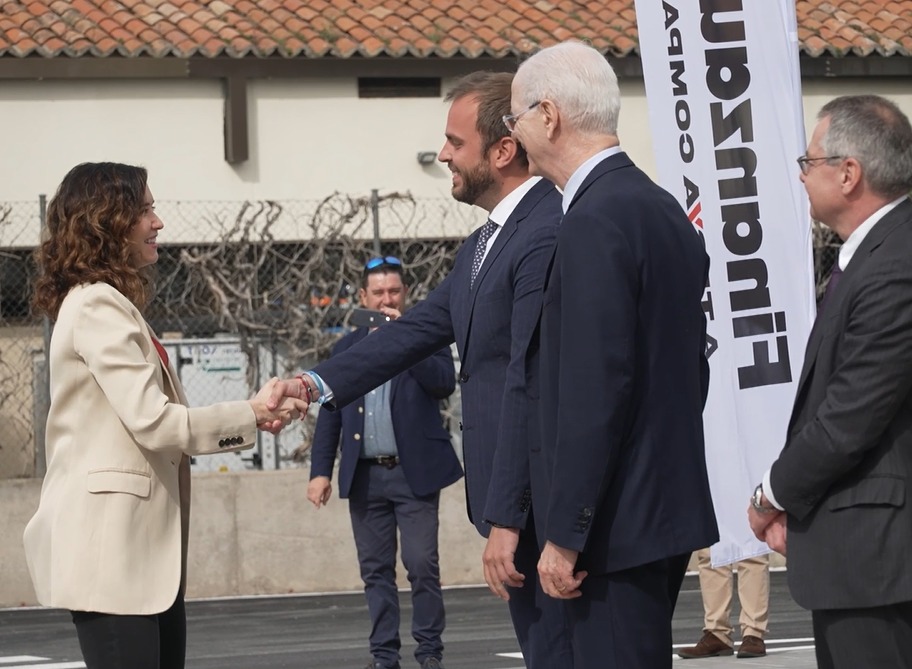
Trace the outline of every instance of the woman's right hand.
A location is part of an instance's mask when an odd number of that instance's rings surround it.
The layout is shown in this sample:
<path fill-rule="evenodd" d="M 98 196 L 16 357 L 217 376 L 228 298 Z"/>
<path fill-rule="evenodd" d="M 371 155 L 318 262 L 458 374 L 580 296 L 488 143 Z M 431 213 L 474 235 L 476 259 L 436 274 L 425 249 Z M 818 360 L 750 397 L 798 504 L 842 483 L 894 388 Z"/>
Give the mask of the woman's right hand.
<path fill-rule="evenodd" d="M 278 425 L 282 427 L 287 426 L 291 421 L 304 416 L 308 409 L 308 401 L 292 397 L 284 397 L 275 409 L 270 410 L 267 405 L 276 385 L 282 381 L 275 377 L 265 384 L 260 390 L 249 402 L 255 413 L 257 426 L 275 433 Z"/>

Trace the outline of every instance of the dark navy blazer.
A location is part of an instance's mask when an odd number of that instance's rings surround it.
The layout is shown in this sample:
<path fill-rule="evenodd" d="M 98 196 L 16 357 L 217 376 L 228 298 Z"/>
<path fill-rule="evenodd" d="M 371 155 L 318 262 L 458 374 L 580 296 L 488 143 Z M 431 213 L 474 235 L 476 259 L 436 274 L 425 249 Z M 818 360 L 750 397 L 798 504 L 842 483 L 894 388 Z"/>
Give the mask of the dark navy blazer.
<path fill-rule="evenodd" d="M 470 235 L 458 253 L 452 271 L 430 295 L 392 323 L 384 326 L 358 345 L 318 365 L 314 370 L 331 386 L 338 406 L 343 406 L 442 347 L 455 341 L 459 353 L 463 435 L 463 458 L 466 471 L 467 506 L 470 519 L 484 537 L 490 529 L 485 520 L 522 529 L 526 524 L 531 502 L 528 445 L 529 417 L 525 387 L 526 371 L 524 354 L 540 312 L 544 274 L 551 254 L 561 214 L 559 193 L 549 181 L 542 180 L 531 188 L 508 218 L 488 253 L 470 291 L 471 265 L 479 230 Z"/>
<path fill-rule="evenodd" d="M 417 497 L 435 493 L 458 480 L 463 474 L 448 432 L 443 426 L 439 403 L 455 391 L 454 362 L 449 348 L 444 348 L 393 378 L 390 390 L 390 409 L 400 463 L 411 490 Z M 341 434 L 341 455 L 338 482 L 340 498 L 348 498 L 363 442 L 364 418 L 364 396 L 339 411 L 320 410 L 312 447 L 311 477 L 322 476 L 331 477 Z M 368 336 L 368 328 L 360 328 L 341 339 L 334 348 L 332 356 L 336 356 Z"/>
<path fill-rule="evenodd" d="M 533 507 L 540 539 L 581 552 L 576 567 L 600 575 L 676 556 L 716 543 L 718 536 L 705 464 L 702 412 L 708 386 L 705 318 L 701 303 L 708 271 L 708 260 L 700 238 L 678 203 L 621 153 L 604 159 L 584 180 L 561 224 L 545 288 L 539 338 L 529 351 L 540 356 L 540 377 L 534 378 L 529 392 L 540 397 L 541 443 L 533 454 Z"/>

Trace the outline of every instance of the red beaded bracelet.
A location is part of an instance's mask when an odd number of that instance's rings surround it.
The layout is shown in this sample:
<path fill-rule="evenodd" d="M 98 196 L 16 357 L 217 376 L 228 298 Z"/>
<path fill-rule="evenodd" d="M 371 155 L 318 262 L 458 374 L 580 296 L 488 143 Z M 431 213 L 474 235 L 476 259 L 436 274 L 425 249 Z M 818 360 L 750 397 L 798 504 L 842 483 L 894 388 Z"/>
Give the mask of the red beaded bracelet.
<path fill-rule="evenodd" d="M 304 374 L 299 374 L 297 377 L 301 382 L 306 391 L 308 401 L 311 403 L 317 402 L 319 399 L 319 392 L 318 388 L 314 387 L 307 383 Z M 312 396 L 315 390 L 317 393 L 317 397 Z"/>

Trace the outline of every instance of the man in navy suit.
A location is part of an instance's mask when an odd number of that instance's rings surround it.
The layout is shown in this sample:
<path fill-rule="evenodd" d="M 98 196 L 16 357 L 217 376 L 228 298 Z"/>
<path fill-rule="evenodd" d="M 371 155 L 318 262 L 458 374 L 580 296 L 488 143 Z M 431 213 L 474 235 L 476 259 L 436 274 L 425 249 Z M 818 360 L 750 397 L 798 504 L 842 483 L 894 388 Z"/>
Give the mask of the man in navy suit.
<path fill-rule="evenodd" d="M 438 554 L 438 513 L 440 490 L 458 480 L 463 474 L 440 413 L 440 402 L 455 391 L 455 373 L 451 351 L 447 346 L 336 412 L 320 411 L 312 445 L 311 479 L 307 491 L 308 499 L 318 508 L 330 500 L 332 471 L 341 436 L 341 454 L 338 479 L 340 497 L 349 499 L 349 512 L 372 625 L 370 639 L 372 659 L 368 669 L 396 669 L 400 666 L 399 607 L 396 579 L 397 527 L 401 537 L 402 559 L 411 585 L 413 609 L 412 634 L 418 644 L 414 655 L 423 669 L 440 669 L 443 647 L 441 637 L 445 623 Z M 392 257 L 370 259 L 364 269 L 359 296 L 363 308 L 381 310 L 394 320 L 401 316 L 407 293 L 400 261 Z M 333 349 L 334 357 L 370 335 L 368 328 L 360 328 L 342 338 Z"/>
<path fill-rule="evenodd" d="M 541 419 L 541 443 L 533 446 L 533 508 L 542 548 L 539 569 L 542 586 L 549 595 L 566 602 L 576 669 L 649 669 L 671 666 L 671 615 L 689 553 L 719 540 L 705 466 L 702 411 L 708 387 L 705 317 L 701 305 L 709 264 L 701 239 L 676 201 L 641 172 L 620 149 L 617 131 L 620 98 L 616 75 L 601 53 L 580 43 L 568 42 L 542 50 L 521 65 L 512 84 L 513 135 L 526 149 L 534 172 L 554 181 L 563 191 L 563 216 L 546 280 L 538 336 L 530 347 L 529 360 L 540 362 L 528 385 Z"/>
<path fill-rule="evenodd" d="M 798 159 L 813 218 L 828 226 L 844 241 L 810 335 L 783 450 L 755 491 L 747 514 L 756 536 L 784 555 L 787 533 L 789 586 L 795 601 L 812 612 L 817 662 L 820 669 L 912 668 L 912 500 L 909 489 L 912 478 L 912 205 L 912 124 L 894 103 L 875 95 L 839 97 L 823 106 L 805 155 Z"/>
<path fill-rule="evenodd" d="M 451 105 L 447 120 L 446 141 L 438 157 L 452 172 L 452 193 L 455 199 L 488 210 L 490 221 L 470 235 L 458 253 L 452 271 L 431 294 L 402 317 L 350 349 L 316 367 L 314 376 L 303 375 L 308 387 L 295 380 L 278 385 L 274 398 L 284 392 L 342 406 L 447 344 L 456 343 L 460 361 L 463 448 L 469 518 L 488 541 L 483 556 L 485 579 L 493 592 L 508 602 L 513 623 L 527 666 L 533 669 L 572 669 L 572 660 L 563 604 L 544 595 L 537 578 L 538 543 L 532 515 L 528 443 L 531 420 L 525 386 L 527 371 L 524 354 L 539 314 L 546 266 L 552 250 L 560 216 L 560 196 L 551 182 L 531 177 L 525 153 L 510 135 L 503 118 L 509 111 L 512 74 L 479 72 L 463 78 L 447 93 Z"/>

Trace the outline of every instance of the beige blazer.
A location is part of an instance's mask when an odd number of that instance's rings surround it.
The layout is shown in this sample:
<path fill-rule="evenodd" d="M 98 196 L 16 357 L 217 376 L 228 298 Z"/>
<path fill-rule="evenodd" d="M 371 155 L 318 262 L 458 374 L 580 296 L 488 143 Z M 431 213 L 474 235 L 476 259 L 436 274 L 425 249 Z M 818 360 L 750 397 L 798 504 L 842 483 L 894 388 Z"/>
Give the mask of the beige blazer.
<path fill-rule="evenodd" d="M 255 413 L 246 401 L 225 402 L 206 407 L 190 408 L 173 368 L 165 369 L 153 344 L 151 331 L 137 308 L 111 285 L 98 283 L 74 287 L 63 301 L 51 339 L 49 360 L 51 399 L 46 432 L 47 469 L 37 511 L 24 530 L 24 545 L 29 569 L 39 602 L 46 606 L 118 614 L 155 614 L 171 606 L 184 580 L 190 501 L 189 456 L 252 448 L 256 438 Z"/>

